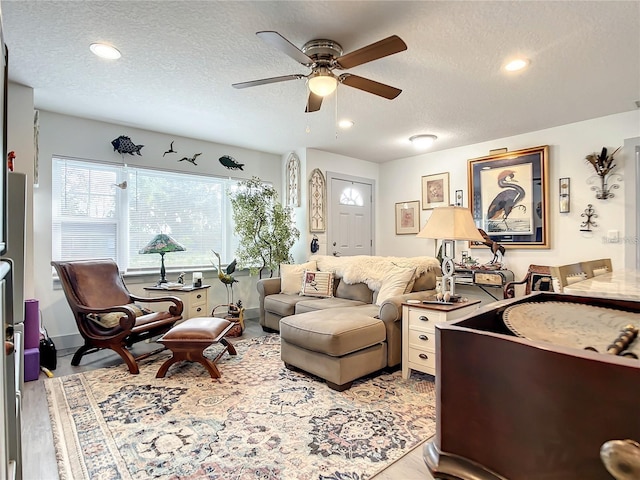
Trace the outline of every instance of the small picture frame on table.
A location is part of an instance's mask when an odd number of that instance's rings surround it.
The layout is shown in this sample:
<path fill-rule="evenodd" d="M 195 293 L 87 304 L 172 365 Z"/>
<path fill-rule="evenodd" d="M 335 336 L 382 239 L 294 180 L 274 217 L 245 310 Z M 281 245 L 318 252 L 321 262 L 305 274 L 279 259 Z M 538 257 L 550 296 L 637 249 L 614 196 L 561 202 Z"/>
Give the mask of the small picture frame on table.
<path fill-rule="evenodd" d="M 419 211 L 419 206 L 420 202 L 416 200 L 417 201 L 400 202 L 395 204 L 395 213 L 396 227 L 395 231 L 396 235 L 418 234 L 420 224 Z"/>

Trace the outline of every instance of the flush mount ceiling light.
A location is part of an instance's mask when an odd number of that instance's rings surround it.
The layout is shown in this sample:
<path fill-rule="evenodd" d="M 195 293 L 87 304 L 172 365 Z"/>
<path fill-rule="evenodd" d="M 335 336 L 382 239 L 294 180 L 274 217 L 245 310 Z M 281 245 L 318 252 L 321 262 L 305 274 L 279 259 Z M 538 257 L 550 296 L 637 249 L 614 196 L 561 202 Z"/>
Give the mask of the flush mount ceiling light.
<path fill-rule="evenodd" d="M 309 75 L 308 83 L 309 89 L 315 94 L 322 97 L 326 96 L 334 92 L 337 87 L 337 78 L 332 74 L 330 70 L 324 67 L 321 67 Z"/>
<path fill-rule="evenodd" d="M 120 59 L 121 55 L 120 51 L 114 47 L 110 45 L 102 43 L 92 43 L 89 47 L 92 53 L 99 57 L 107 59 Z"/>
<path fill-rule="evenodd" d="M 511 72 L 521 70 L 527 67 L 530 63 L 529 59 L 519 58 L 513 60 L 509 62 L 505 65 L 504 69 Z"/>
<path fill-rule="evenodd" d="M 351 128 L 354 124 L 354 122 L 350 120 L 344 119 L 342 120 L 340 120 L 338 124 L 340 128 L 345 129 Z"/>
<path fill-rule="evenodd" d="M 420 149 L 429 147 L 436 141 L 438 136 L 425 134 L 415 135 L 409 138 L 409 139 L 415 147 Z"/>

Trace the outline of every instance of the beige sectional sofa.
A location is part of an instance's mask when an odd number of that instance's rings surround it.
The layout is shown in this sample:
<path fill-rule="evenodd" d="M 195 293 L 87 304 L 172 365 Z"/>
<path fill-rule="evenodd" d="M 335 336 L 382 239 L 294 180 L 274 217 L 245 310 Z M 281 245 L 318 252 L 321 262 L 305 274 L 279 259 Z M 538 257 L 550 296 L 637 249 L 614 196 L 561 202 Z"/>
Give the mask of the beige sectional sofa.
<path fill-rule="evenodd" d="M 401 364 L 401 349 L 402 303 L 408 299 L 427 299 L 435 294 L 436 275 L 441 275 L 438 260 L 432 257 L 390 257 L 370 256 L 336 257 L 315 255 L 305 265 L 281 266 L 281 277 L 259 280 L 257 285 L 260 302 L 260 323 L 265 331 L 281 332 L 282 360 L 290 367 L 295 367 L 323 378 L 332 389 L 343 390 L 350 387 L 353 380 L 387 367 L 395 367 Z M 312 280 L 317 280 L 317 286 L 309 294 L 309 282 L 304 283 L 305 272 L 318 271 L 325 277 L 330 276 L 334 285 L 322 295 L 315 290 L 329 287 L 318 275 L 310 275 Z"/>

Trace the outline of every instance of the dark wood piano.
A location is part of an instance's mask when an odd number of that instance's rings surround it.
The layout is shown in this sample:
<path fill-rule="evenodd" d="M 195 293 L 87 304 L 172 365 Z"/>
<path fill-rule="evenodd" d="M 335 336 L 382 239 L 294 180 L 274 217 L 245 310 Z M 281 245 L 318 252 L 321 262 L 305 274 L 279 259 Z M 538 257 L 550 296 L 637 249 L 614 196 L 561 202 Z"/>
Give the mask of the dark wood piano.
<path fill-rule="evenodd" d="M 640 360 L 518 337 L 503 320 L 504 311 L 512 306 L 527 303 L 541 310 L 553 308 L 548 302 L 568 302 L 579 314 L 584 305 L 620 311 L 640 318 L 640 302 L 583 297 L 549 293 L 538 293 L 517 299 L 495 302 L 460 320 L 437 326 L 437 428 L 436 435 L 424 446 L 423 457 L 434 477 L 447 479 L 572 480 L 600 480 L 613 478 L 602 464 L 599 453 L 603 442 L 615 439 L 629 439 L 640 441 Z"/>

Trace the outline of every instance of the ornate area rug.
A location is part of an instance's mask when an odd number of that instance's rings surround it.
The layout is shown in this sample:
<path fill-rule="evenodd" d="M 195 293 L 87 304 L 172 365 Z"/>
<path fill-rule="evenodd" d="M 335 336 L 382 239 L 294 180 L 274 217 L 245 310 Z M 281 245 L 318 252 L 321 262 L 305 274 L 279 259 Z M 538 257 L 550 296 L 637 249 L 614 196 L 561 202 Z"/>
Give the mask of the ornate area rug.
<path fill-rule="evenodd" d="M 286 369 L 280 359 L 280 340 L 278 334 L 234 342 L 238 353 L 235 358 L 225 354 L 218 363 L 222 377 L 214 380 L 198 363 L 183 363 L 172 366 L 164 379 L 156 379 L 155 374 L 168 353 L 141 363 L 139 375 L 130 375 L 124 365 L 45 380 L 60 476 L 61 480 L 100 479 L 262 479 L 364 480 L 384 469 L 432 435 L 435 430 L 435 386 L 431 377 L 414 373 L 410 380 L 404 381 L 399 371 L 358 380 L 348 391 L 336 393 L 315 377 Z M 222 346 L 214 345 L 205 352 L 213 358 Z"/>

